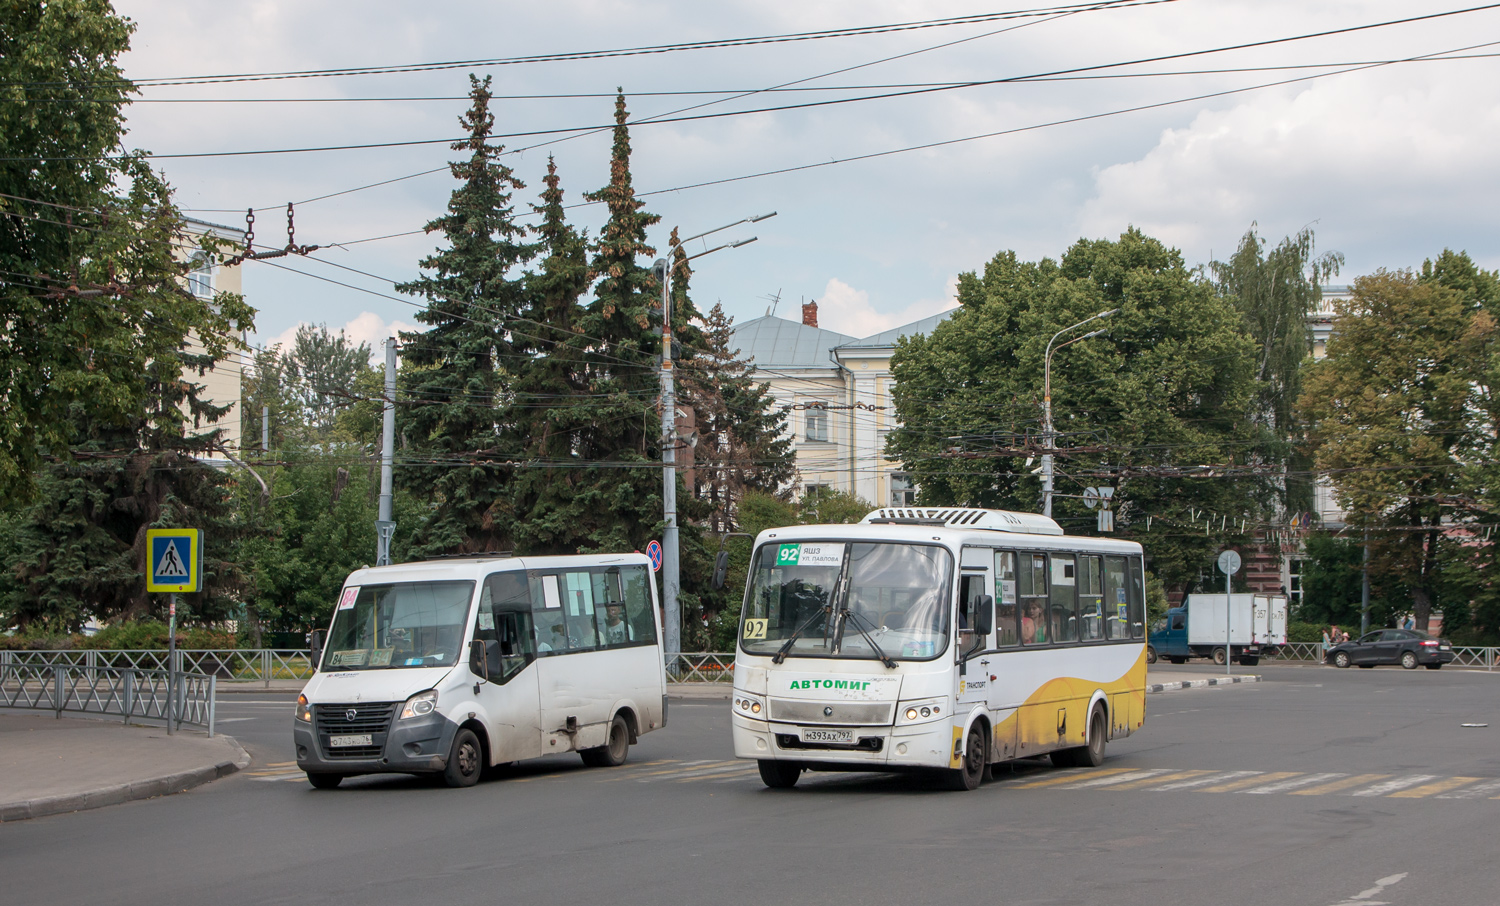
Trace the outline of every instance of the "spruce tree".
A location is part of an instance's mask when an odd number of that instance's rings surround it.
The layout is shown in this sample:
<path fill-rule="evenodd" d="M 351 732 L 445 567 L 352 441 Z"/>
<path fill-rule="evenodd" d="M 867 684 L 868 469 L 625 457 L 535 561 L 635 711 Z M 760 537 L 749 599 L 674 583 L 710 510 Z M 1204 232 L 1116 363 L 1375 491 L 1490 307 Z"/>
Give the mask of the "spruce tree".
<path fill-rule="evenodd" d="M 522 444 L 516 429 L 504 371 L 535 352 L 529 342 L 510 329 L 526 303 L 524 280 L 515 272 L 535 254 L 535 246 L 525 243 L 526 228 L 514 221 L 511 192 L 525 186 L 501 160 L 503 146 L 488 143 L 495 119 L 489 110 L 490 79 L 471 78 L 471 108 L 460 120 L 469 137 L 452 145 L 454 151 L 468 151 L 468 158 L 449 165 L 460 185 L 452 192 L 446 213 L 426 225 L 427 232 L 440 232 L 448 245 L 420 262 L 429 273 L 396 289 L 428 298 L 428 307 L 415 317 L 432 329 L 403 334 L 401 433 L 405 441 L 399 473 L 404 486 L 433 507 L 412 546 L 416 556 L 497 549 L 505 537 L 504 527 L 497 522 L 497 503 L 504 499 L 514 469 L 509 463 Z"/>

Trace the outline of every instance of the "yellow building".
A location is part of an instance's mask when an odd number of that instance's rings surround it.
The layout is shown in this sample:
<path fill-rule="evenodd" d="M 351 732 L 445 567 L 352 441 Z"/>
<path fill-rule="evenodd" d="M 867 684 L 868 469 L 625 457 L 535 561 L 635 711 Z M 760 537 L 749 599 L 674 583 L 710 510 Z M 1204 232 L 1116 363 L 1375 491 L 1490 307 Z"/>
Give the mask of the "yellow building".
<path fill-rule="evenodd" d="M 244 230 L 185 217 L 186 237 L 179 250 L 183 260 L 193 261 L 194 266 L 185 277 L 185 287 L 198 298 L 211 299 L 219 292 L 242 293 L 241 266 L 225 266 L 203 255 L 196 242 L 203 236 L 210 235 L 227 241 L 236 249 L 243 248 L 245 237 Z M 221 429 L 223 443 L 233 453 L 237 454 L 241 446 L 241 402 L 242 354 L 233 352 L 200 378 L 196 373 L 183 375 L 186 379 L 204 385 L 203 399 L 216 405 L 233 407 L 221 419 L 209 427 Z M 189 338 L 189 352 L 203 352 L 195 337 Z M 214 453 L 207 458 L 219 462 L 226 461 L 221 453 Z"/>
<path fill-rule="evenodd" d="M 735 326 L 732 345 L 752 363 L 755 379 L 766 382 L 777 404 L 789 407 L 788 429 L 792 432 L 795 461 L 800 475 L 799 494 L 818 486 L 852 493 L 877 506 L 913 504 L 915 491 L 909 477 L 884 455 L 886 434 L 898 424 L 891 398 L 890 360 L 900 337 L 925 335 L 950 315 L 950 311 L 860 339 L 818 327 L 816 302 L 804 303 L 801 322 L 766 315 Z"/>

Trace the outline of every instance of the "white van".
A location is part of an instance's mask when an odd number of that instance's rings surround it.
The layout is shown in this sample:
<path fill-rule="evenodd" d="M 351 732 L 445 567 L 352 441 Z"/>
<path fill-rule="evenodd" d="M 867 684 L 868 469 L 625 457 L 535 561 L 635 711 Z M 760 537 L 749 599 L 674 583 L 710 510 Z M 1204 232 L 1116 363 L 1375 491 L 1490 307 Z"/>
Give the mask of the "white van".
<path fill-rule="evenodd" d="M 659 613 L 649 559 L 639 553 L 512 558 L 495 554 L 358 569 L 345 581 L 323 649 L 313 654 L 318 671 L 299 696 L 293 729 L 297 762 L 315 788 L 335 788 L 345 776 L 380 772 L 442 773 L 450 786 L 472 786 L 486 767 L 554 753 L 576 751 L 590 767 L 621 765 L 639 735 L 665 725 L 666 701 Z"/>

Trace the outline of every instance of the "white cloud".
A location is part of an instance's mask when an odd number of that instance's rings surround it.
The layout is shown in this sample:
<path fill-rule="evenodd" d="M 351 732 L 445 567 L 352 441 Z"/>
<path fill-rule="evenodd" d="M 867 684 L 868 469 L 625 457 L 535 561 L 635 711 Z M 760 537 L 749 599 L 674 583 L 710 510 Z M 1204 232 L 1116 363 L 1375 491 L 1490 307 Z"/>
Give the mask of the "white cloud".
<path fill-rule="evenodd" d="M 819 327 L 857 337 L 865 337 L 946 311 L 957 306 L 957 277 L 948 280 L 946 296 L 943 300 L 920 300 L 896 311 L 879 312 L 872 306 L 868 292 L 854 287 L 836 278 L 829 279 L 822 296 L 817 300 Z"/>
<path fill-rule="evenodd" d="M 1314 221 L 1320 247 L 1345 250 L 1356 274 L 1381 266 L 1406 267 L 1450 243 L 1460 247 L 1493 232 L 1494 214 L 1472 201 L 1493 196 L 1500 184 L 1492 150 L 1500 143 L 1500 93 L 1489 87 L 1461 95 L 1435 88 L 1415 72 L 1320 83 L 1288 97 L 1271 94 L 1253 97 L 1227 110 L 1200 112 L 1186 128 L 1164 130 L 1155 146 L 1141 158 L 1095 171 L 1095 195 L 1080 208 L 1078 222 L 1085 237 L 1113 236 L 1130 224 L 1183 249 L 1190 263 L 1228 255 L 1231 243 L 1255 220 L 1271 242 Z M 1409 249 L 1405 256 L 1383 261 L 1379 253 L 1397 244 Z M 1428 237 L 1411 250 L 1413 233 Z M 1386 82 L 1372 92 L 1371 78 Z"/>
<path fill-rule="evenodd" d="M 371 348 L 371 363 L 384 362 L 383 344 L 385 339 L 401 331 L 425 330 L 425 327 L 399 320 L 387 320 L 367 310 L 340 327 L 329 326 L 330 331 L 343 333 L 351 344 L 368 343 Z M 256 340 L 256 344 L 265 348 L 280 345 L 285 349 L 290 349 L 299 329 L 310 324 L 306 321 L 300 321 L 275 336 Z"/>

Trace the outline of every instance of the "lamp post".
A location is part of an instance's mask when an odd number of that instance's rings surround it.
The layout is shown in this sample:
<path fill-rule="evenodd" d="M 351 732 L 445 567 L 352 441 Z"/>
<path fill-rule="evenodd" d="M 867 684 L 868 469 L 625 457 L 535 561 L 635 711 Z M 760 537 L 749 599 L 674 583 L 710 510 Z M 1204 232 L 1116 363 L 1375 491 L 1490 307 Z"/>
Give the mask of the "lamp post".
<path fill-rule="evenodd" d="M 1043 479 L 1043 515 L 1051 518 L 1054 483 L 1054 465 L 1052 452 L 1055 448 L 1055 434 L 1052 417 L 1050 383 L 1050 363 L 1053 352 L 1073 343 L 1088 339 L 1105 332 L 1100 329 L 1064 342 L 1054 349 L 1053 345 L 1059 337 L 1096 320 L 1109 317 L 1118 312 L 1118 308 L 1101 312 L 1058 331 L 1048 342 L 1044 356 L 1044 409 L 1043 413 L 1044 445 L 1046 451 L 1043 455 L 1042 467 Z"/>
<path fill-rule="evenodd" d="M 654 263 L 660 272 L 662 291 L 663 342 L 660 369 L 661 391 L 661 427 L 663 470 L 663 592 L 664 654 L 673 659 L 681 651 L 681 618 L 678 596 L 680 585 L 679 540 L 676 507 L 676 466 L 675 393 L 673 364 L 670 293 L 671 274 L 675 268 L 674 252 L 684 243 L 745 223 L 753 223 L 776 216 L 774 212 L 748 217 L 679 241 L 668 249 L 668 255 Z M 758 236 L 723 244 L 684 258 L 683 263 L 726 248 L 737 248 L 756 241 Z"/>

